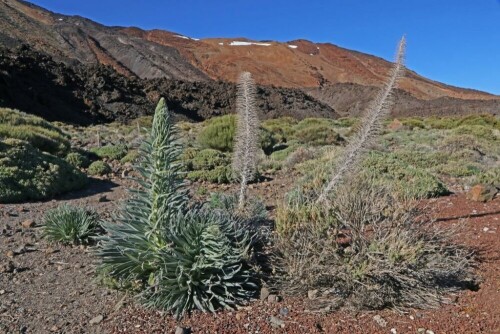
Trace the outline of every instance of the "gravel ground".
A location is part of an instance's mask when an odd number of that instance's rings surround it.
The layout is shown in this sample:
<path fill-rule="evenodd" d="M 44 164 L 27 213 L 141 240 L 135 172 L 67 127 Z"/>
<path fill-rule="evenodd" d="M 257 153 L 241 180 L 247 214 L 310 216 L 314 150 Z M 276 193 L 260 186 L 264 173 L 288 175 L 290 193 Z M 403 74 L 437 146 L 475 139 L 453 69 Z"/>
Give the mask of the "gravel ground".
<path fill-rule="evenodd" d="M 253 302 L 248 306 L 232 312 L 225 311 L 212 315 L 197 312 L 177 323 L 170 315 L 142 308 L 123 292 L 110 290 L 98 284 L 95 278 L 95 263 L 92 247 L 66 247 L 47 243 L 41 236 L 41 219 L 45 211 L 63 203 L 95 208 L 106 219 L 126 195 L 123 185 L 128 181 L 114 180 L 110 181 L 95 181 L 87 190 L 71 194 L 52 201 L 11 205 L 0 205 L 0 333 L 219 333 L 393 333 L 500 333 L 500 197 L 486 204 L 467 201 L 463 195 L 455 195 L 427 201 L 437 219 L 436 225 L 450 226 L 462 222 L 464 227 L 456 239 L 476 249 L 481 259 L 477 271 L 483 280 L 478 291 L 463 291 L 457 295 L 455 304 L 447 305 L 435 310 L 413 310 L 403 314 L 388 310 L 376 312 L 316 314 L 308 311 L 304 300 L 287 298 L 283 300 L 275 296 Z M 264 195 L 271 195 L 269 189 L 280 189 L 285 187 L 283 180 L 276 180 L 254 186 L 252 190 Z"/>

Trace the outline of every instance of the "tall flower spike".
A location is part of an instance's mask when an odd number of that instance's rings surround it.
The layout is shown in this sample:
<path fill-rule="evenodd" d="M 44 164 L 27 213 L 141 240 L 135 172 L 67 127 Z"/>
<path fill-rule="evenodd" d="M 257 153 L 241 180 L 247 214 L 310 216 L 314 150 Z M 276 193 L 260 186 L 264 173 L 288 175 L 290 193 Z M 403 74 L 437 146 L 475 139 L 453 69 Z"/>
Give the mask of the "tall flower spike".
<path fill-rule="evenodd" d="M 240 210 L 244 208 L 248 182 L 254 178 L 257 170 L 257 155 L 259 147 L 259 121 L 256 110 L 255 101 L 256 90 L 254 81 L 249 72 L 243 72 L 240 76 L 238 85 L 236 110 L 237 112 L 237 124 L 232 167 L 234 174 L 240 180 L 240 188 L 238 206 Z"/>
<path fill-rule="evenodd" d="M 372 102 L 361 120 L 357 133 L 351 139 L 332 174 L 330 180 L 318 197 L 317 203 L 324 202 L 331 191 L 342 182 L 343 178 L 350 172 L 356 168 L 362 155 L 373 143 L 382 128 L 382 123 L 384 119 L 389 113 L 393 104 L 393 91 L 404 72 L 404 59 L 406 44 L 406 40 L 404 36 L 400 40 L 397 51 L 395 62 L 390 72 L 389 79 Z"/>

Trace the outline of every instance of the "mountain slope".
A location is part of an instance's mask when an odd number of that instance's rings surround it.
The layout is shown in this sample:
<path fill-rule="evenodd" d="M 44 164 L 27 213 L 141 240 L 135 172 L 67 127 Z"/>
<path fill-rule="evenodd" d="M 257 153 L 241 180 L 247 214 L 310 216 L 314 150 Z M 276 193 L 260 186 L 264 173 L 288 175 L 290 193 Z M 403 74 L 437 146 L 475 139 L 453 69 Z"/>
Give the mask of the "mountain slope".
<path fill-rule="evenodd" d="M 12 51 L 23 44 L 50 57 L 42 62 L 44 66 L 24 64 L 14 61 L 17 50 L 4 59 L 3 71 L 0 75 L 0 101 L 9 101 L 11 106 L 46 114 L 50 119 L 74 118 L 66 114 L 74 102 L 81 114 L 77 120 L 88 122 L 122 119 L 143 113 L 159 94 L 169 97 L 169 108 L 181 108 L 177 111 L 190 119 L 200 119 L 233 111 L 234 83 L 241 71 L 250 71 L 260 86 L 259 90 L 261 105 L 266 116 L 291 115 L 296 117 L 354 115 L 361 111 L 386 78 L 390 63 L 380 58 L 325 43 L 316 44 L 305 40 L 297 40 L 284 43 L 270 41 L 258 42 L 242 38 L 230 39 L 223 38 L 198 40 L 163 30 L 144 30 L 132 27 L 108 27 L 78 16 L 67 16 L 54 13 L 24 1 L 12 0 L 0 0 L 0 47 Z M 500 113 L 500 97 L 479 91 L 454 87 L 427 79 L 411 71 L 407 71 L 396 95 L 397 100 L 392 115 L 447 115 L 483 112 Z M 68 76 L 75 79 L 59 80 L 65 67 L 76 74 Z M 96 77 L 107 82 L 103 89 L 92 87 Z M 34 93 L 45 96 L 42 100 L 51 102 L 44 105 Z M 95 65 L 108 65 L 115 70 L 103 69 Z M 15 77 L 8 76 L 9 71 L 15 71 Z M 52 90 L 43 87 L 57 88 Z"/>

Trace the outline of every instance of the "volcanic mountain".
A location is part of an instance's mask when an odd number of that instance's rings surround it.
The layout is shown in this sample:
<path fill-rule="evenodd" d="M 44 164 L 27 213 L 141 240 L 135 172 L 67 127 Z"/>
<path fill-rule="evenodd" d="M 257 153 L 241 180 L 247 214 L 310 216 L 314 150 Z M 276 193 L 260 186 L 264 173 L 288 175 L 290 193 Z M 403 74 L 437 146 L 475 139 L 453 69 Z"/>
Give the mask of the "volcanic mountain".
<path fill-rule="evenodd" d="M 191 82 L 209 86 L 218 81 L 233 83 L 241 71 L 250 71 L 258 84 L 269 88 L 278 87 L 292 91 L 296 101 L 300 91 L 305 92 L 304 99 L 312 99 L 323 106 L 328 105 L 331 109 L 330 116 L 357 114 L 361 111 L 387 76 L 390 62 L 374 56 L 342 48 L 333 44 L 296 40 L 284 43 L 272 41 L 254 41 L 243 38 L 232 39 L 216 38 L 198 40 L 177 33 L 160 30 L 148 31 L 133 27 L 108 27 L 81 17 L 56 14 L 27 2 L 15 0 L 0 0 L 0 45 L 11 50 L 21 45 L 27 45 L 35 51 L 46 55 L 70 68 L 97 65 L 109 65 L 121 76 L 135 80 L 145 87 L 151 87 L 150 80 L 180 80 L 189 91 Z M 455 87 L 430 80 L 408 70 L 401 82 L 396 97 L 398 101 L 394 115 L 456 114 L 474 112 L 500 112 L 500 97 L 480 91 Z M 274 105 L 267 103 L 271 112 Z M 284 95 L 280 93 L 285 105 Z M 302 113 L 301 117 L 310 115 Z M 315 114 L 311 109 L 310 116 Z"/>

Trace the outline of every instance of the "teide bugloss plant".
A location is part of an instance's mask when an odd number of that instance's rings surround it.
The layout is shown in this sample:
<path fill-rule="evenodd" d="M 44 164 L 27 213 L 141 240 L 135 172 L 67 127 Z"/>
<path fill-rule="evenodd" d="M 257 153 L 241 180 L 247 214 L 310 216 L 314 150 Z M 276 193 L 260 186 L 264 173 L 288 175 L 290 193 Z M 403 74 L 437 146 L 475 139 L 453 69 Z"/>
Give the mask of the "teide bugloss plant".
<path fill-rule="evenodd" d="M 256 110 L 255 101 L 255 95 L 256 93 L 255 84 L 249 72 L 243 72 L 240 76 L 238 85 L 237 100 L 237 124 L 233 160 L 233 170 L 240 182 L 240 186 L 238 206 L 240 210 L 244 207 L 248 182 L 254 178 L 257 170 L 257 155 L 259 148 L 259 122 Z"/>
<path fill-rule="evenodd" d="M 205 311 L 212 311 L 220 307 L 230 308 L 247 300 L 252 296 L 256 288 L 252 278 L 252 273 L 244 260 L 248 254 L 251 237 L 232 217 L 210 212 L 195 205 L 188 208 L 189 197 L 183 181 L 179 156 L 181 151 L 176 132 L 163 98 L 156 108 L 149 139 L 142 145 L 140 162 L 136 169 L 141 176 L 136 180 L 139 188 L 131 190 L 131 196 L 115 219 L 118 223 L 107 223 L 103 226 L 109 234 L 100 241 L 99 254 L 101 261 L 100 272 L 107 274 L 124 285 L 141 286 L 140 296 L 145 305 L 171 311 L 178 317 L 195 308 Z"/>
<path fill-rule="evenodd" d="M 392 93 L 397 84 L 398 80 L 404 74 L 404 58 L 406 42 L 404 35 L 399 43 L 395 62 L 391 70 L 389 79 L 372 102 L 361 121 L 358 130 L 347 146 L 343 154 L 338 161 L 336 166 L 327 184 L 322 191 L 317 200 L 317 204 L 325 201 L 328 195 L 342 180 L 347 174 L 356 168 L 362 155 L 371 144 L 379 133 L 384 119 L 388 114 L 393 104 Z"/>

